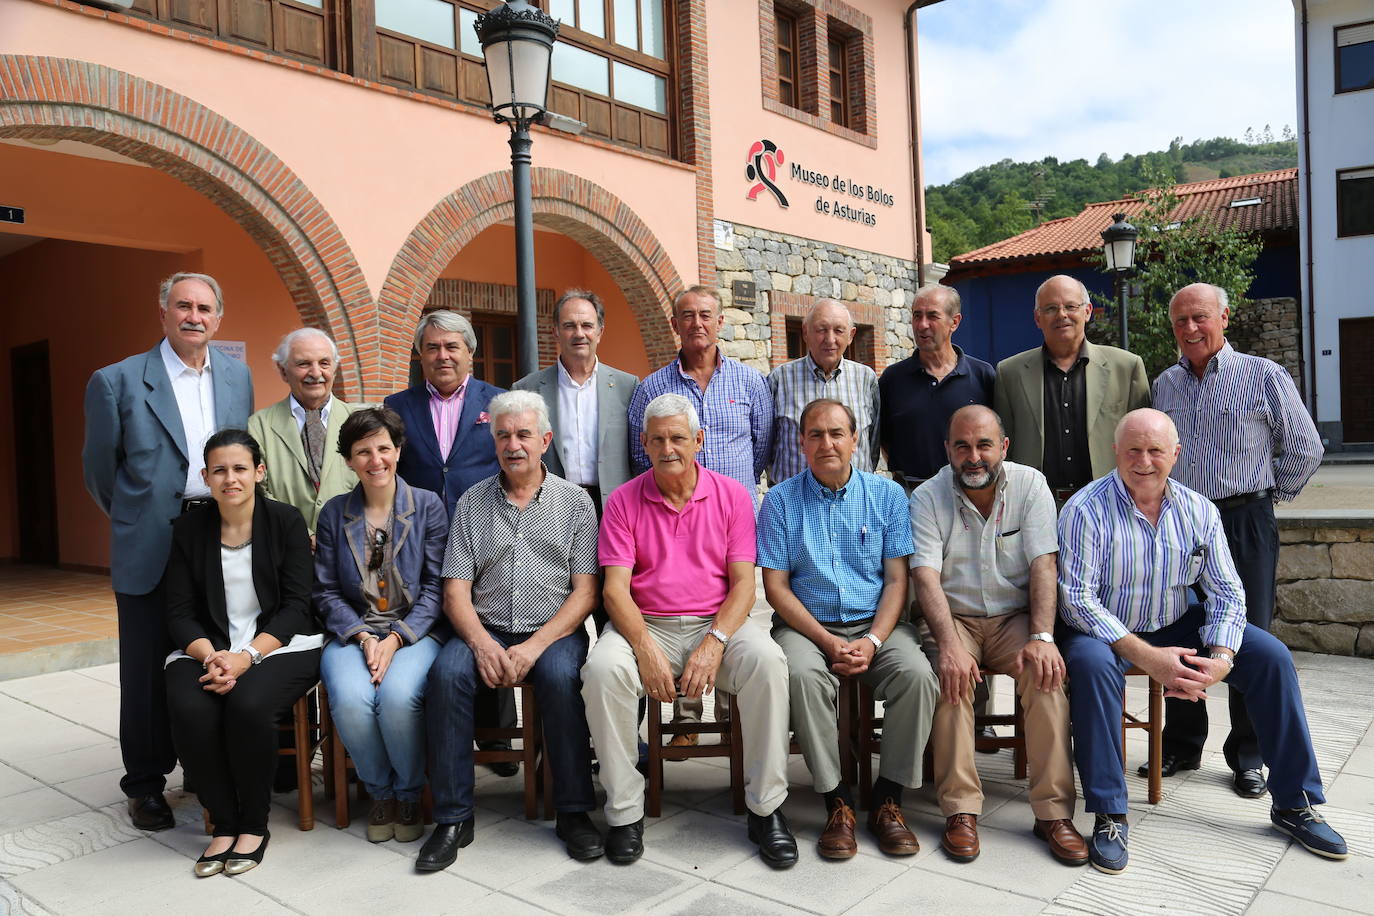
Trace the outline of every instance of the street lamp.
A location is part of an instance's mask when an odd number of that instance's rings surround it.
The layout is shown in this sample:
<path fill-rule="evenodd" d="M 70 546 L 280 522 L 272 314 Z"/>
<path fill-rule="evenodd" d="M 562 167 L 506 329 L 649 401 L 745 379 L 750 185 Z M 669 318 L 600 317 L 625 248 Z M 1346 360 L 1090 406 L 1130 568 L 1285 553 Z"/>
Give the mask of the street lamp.
<path fill-rule="evenodd" d="M 537 317 L 536 313 L 531 180 L 531 124 L 542 122 L 546 112 L 552 48 L 559 29 L 559 22 L 524 0 L 509 0 L 498 7 L 476 17 L 475 29 L 484 54 L 491 101 L 490 110 L 496 122 L 509 124 L 514 202 L 516 254 L 519 374 L 520 378 L 538 370 Z"/>
<path fill-rule="evenodd" d="M 1128 350 L 1128 320 L 1125 275 L 1134 268 L 1134 258 L 1138 229 L 1125 221 L 1125 213 L 1115 213 L 1113 217 L 1114 223 L 1101 233 L 1103 240 L 1103 252 L 1107 271 L 1112 273 L 1116 287 L 1120 328 L 1120 347 Z"/>

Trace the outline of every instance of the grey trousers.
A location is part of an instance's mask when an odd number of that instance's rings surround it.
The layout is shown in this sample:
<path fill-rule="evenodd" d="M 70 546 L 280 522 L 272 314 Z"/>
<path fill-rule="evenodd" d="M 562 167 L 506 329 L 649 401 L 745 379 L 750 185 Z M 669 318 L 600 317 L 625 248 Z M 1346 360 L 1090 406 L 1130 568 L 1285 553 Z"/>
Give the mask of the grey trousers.
<path fill-rule="evenodd" d="M 923 780 L 923 756 L 939 697 L 939 683 L 922 649 L 916 631 L 909 623 L 898 623 L 859 680 L 873 687 L 876 698 L 885 702 L 880 775 L 905 787 L 919 787 Z M 839 681 L 822 650 L 809 638 L 781 622 L 773 627 L 773 637 L 783 649 L 788 662 L 791 724 L 818 792 L 835 790 L 842 778 L 838 747 L 837 700 Z M 851 642 L 869 631 L 869 622 L 846 626 L 825 625 L 828 631 Z"/>
<path fill-rule="evenodd" d="M 787 663 L 782 651 L 755 622 L 748 620 L 728 640 L 714 686 L 735 696 L 734 712 L 741 719 L 746 804 L 751 813 L 768 816 L 784 802 L 787 793 L 788 721 Z M 587 718 L 600 766 L 600 779 L 606 794 L 605 814 L 609 827 L 629 825 L 644 817 L 644 777 L 636 770 L 638 733 L 637 703 L 645 693 L 632 647 L 611 623 L 605 628 L 582 669 L 583 695 Z M 714 621 L 713 617 L 644 617 L 649 633 L 665 653 L 675 679 Z"/>

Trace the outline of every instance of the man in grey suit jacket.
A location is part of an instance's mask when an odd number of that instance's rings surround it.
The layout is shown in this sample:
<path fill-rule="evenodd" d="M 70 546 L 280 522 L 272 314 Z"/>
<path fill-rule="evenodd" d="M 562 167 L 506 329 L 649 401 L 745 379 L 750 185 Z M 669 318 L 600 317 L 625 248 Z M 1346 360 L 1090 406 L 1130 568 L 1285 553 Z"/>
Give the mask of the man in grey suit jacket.
<path fill-rule="evenodd" d="M 552 316 L 559 345 L 559 357 L 554 365 L 520 379 L 512 388 L 537 392 L 547 405 L 555 437 L 543 460 L 551 472 L 588 490 L 600 515 L 611 492 L 632 477 L 628 439 L 627 408 L 639 382 L 637 376 L 598 362 L 597 350 L 604 328 L 604 305 L 595 292 L 571 288 L 557 302 Z"/>
<path fill-rule="evenodd" d="M 319 512 L 329 499 L 352 490 L 358 478 L 337 450 L 339 429 L 355 407 L 331 395 L 338 359 L 337 346 L 327 333 L 308 326 L 291 332 L 284 337 L 272 358 L 291 392 L 286 398 L 251 415 L 247 429 L 261 446 L 267 473 L 262 484 L 269 497 L 292 505 L 302 513 L 313 539 Z"/>
<path fill-rule="evenodd" d="M 1059 505 L 1084 485 L 1116 468 L 1113 444 L 1116 425 L 1127 412 L 1150 405 L 1150 388 L 1142 359 L 1124 349 L 1087 343 L 1084 330 L 1092 314 L 1092 303 L 1082 282 L 1072 277 L 1057 274 L 1037 289 L 1033 317 L 1044 336 L 1044 345 L 1009 357 L 999 363 L 993 403 L 1011 443 L 1008 459 L 1043 471 Z"/>
<path fill-rule="evenodd" d="M 245 426 L 253 405 L 252 379 L 247 367 L 209 347 L 224 314 L 219 283 L 205 274 L 177 273 L 161 283 L 160 316 L 165 337 L 155 348 L 94 372 L 85 394 L 84 478 L 88 491 L 111 520 L 111 576 L 118 609 L 121 696 L 120 737 L 125 774 L 121 780 L 134 826 L 155 831 L 173 826 L 172 814 L 161 792 L 176 760 L 169 729 L 162 666 L 169 649 L 161 582 L 171 547 L 171 522 L 190 505 L 208 501 L 209 491 L 202 478 L 204 442 L 218 429 Z"/>

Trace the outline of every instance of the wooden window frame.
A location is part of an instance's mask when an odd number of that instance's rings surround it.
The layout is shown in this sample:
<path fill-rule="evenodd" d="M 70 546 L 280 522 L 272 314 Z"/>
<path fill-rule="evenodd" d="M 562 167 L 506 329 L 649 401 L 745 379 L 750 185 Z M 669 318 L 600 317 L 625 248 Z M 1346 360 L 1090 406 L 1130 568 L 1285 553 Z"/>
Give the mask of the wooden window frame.
<path fill-rule="evenodd" d="M 874 26 L 872 16 L 840 0 L 759 0 L 762 108 L 871 148 L 877 147 L 877 124 Z M 796 46 L 797 79 L 801 82 L 793 105 L 783 101 L 780 87 L 787 77 L 779 72 L 778 19 L 780 15 L 795 15 L 797 23 Z M 832 36 L 844 42 L 844 67 L 840 99 L 845 123 L 837 123 L 832 117 L 829 86 L 829 41 Z"/>
<path fill-rule="evenodd" d="M 775 3 L 773 10 L 775 22 L 777 65 L 778 96 L 781 104 L 801 108 L 800 49 L 800 22 L 796 13 Z M 785 22 L 791 34 L 790 45 L 785 45 L 781 36 L 783 31 L 781 27 Z M 785 51 L 790 57 L 790 65 L 785 67 L 781 59 Z M 789 102 L 785 89 L 790 91 L 791 99 Z"/>
<path fill-rule="evenodd" d="M 211 0 L 210 5 L 214 10 L 214 24 L 209 25 L 173 16 L 173 0 L 137 0 L 136 4 L 124 11 L 129 15 L 166 24 L 195 33 L 213 36 L 228 43 L 331 69 L 338 69 L 344 57 L 337 31 L 337 21 L 352 0 L 322 0 L 321 8 L 291 0 L 265 0 L 270 10 L 273 40 L 269 45 L 234 33 L 230 25 L 231 0 Z M 322 32 L 320 58 L 288 50 L 283 44 L 283 33 L 287 24 L 284 19 L 284 11 L 290 11 L 319 21 Z"/>
<path fill-rule="evenodd" d="M 1364 238 L 1374 235 L 1374 225 L 1369 231 L 1353 232 L 1344 232 L 1343 228 L 1345 209 L 1342 198 L 1342 182 L 1346 180 L 1342 176 L 1349 173 L 1374 170 L 1374 165 L 1363 166 L 1336 170 L 1335 174 L 1336 184 L 1336 206 L 1337 216 L 1335 229 L 1336 239 L 1355 238 Z M 1357 179 L 1374 182 L 1374 176 L 1367 178 Z"/>
<path fill-rule="evenodd" d="M 1332 31 L 1332 38 L 1334 77 L 1334 94 L 1344 94 L 1367 91 L 1374 89 L 1374 83 L 1361 87 L 1341 88 L 1341 46 L 1339 42 L 1339 33 L 1344 30 L 1374 25 L 1374 20 L 1367 20 L 1362 22 L 1348 23 L 1334 27 Z"/>
<path fill-rule="evenodd" d="M 851 127 L 850 81 L 848 72 L 849 44 L 843 36 L 837 36 L 834 30 L 829 30 L 827 36 L 826 66 L 823 81 L 827 103 L 826 108 L 828 116 L 832 122 L 847 128 Z M 837 97 L 835 90 L 835 84 L 838 76 L 839 92 Z M 835 60 L 837 54 L 839 61 L 837 68 Z"/>

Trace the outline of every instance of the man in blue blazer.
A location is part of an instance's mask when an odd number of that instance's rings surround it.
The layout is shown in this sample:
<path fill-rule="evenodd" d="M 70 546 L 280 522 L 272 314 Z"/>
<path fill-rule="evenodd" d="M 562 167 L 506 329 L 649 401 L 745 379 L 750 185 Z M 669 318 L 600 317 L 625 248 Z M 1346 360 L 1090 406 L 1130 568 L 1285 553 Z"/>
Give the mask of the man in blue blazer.
<path fill-rule="evenodd" d="M 156 347 L 94 372 L 85 394 L 84 480 L 89 493 L 111 520 L 111 577 L 118 610 L 121 697 L 120 738 L 125 774 L 121 780 L 133 824 L 141 829 L 158 830 L 173 827 L 172 813 L 162 793 L 176 759 L 170 733 L 162 668 L 169 650 L 162 582 L 171 544 L 171 522 L 190 506 L 209 501 L 209 491 L 202 478 L 204 441 L 220 428 L 244 427 L 254 404 L 251 377 L 247 366 L 209 347 L 223 316 L 223 300 L 218 282 L 205 274 L 177 273 L 163 281 L 160 290 L 160 318 L 165 337 Z"/>
<path fill-rule="evenodd" d="M 398 463 L 398 475 L 410 485 L 438 493 L 450 517 L 459 498 L 471 485 L 501 472 L 492 443 L 487 408 L 492 399 L 505 390 L 471 377 L 477 340 L 469 320 L 452 310 L 440 309 L 424 314 L 415 331 L 414 346 L 419 358 L 425 382 L 386 397 L 384 404 L 399 413 L 405 425 L 407 444 Z M 476 708 L 477 727 L 514 727 L 517 721 L 512 689 L 480 690 Z M 514 763 L 498 763 L 491 767 L 498 775 L 511 776 L 518 770 Z"/>

